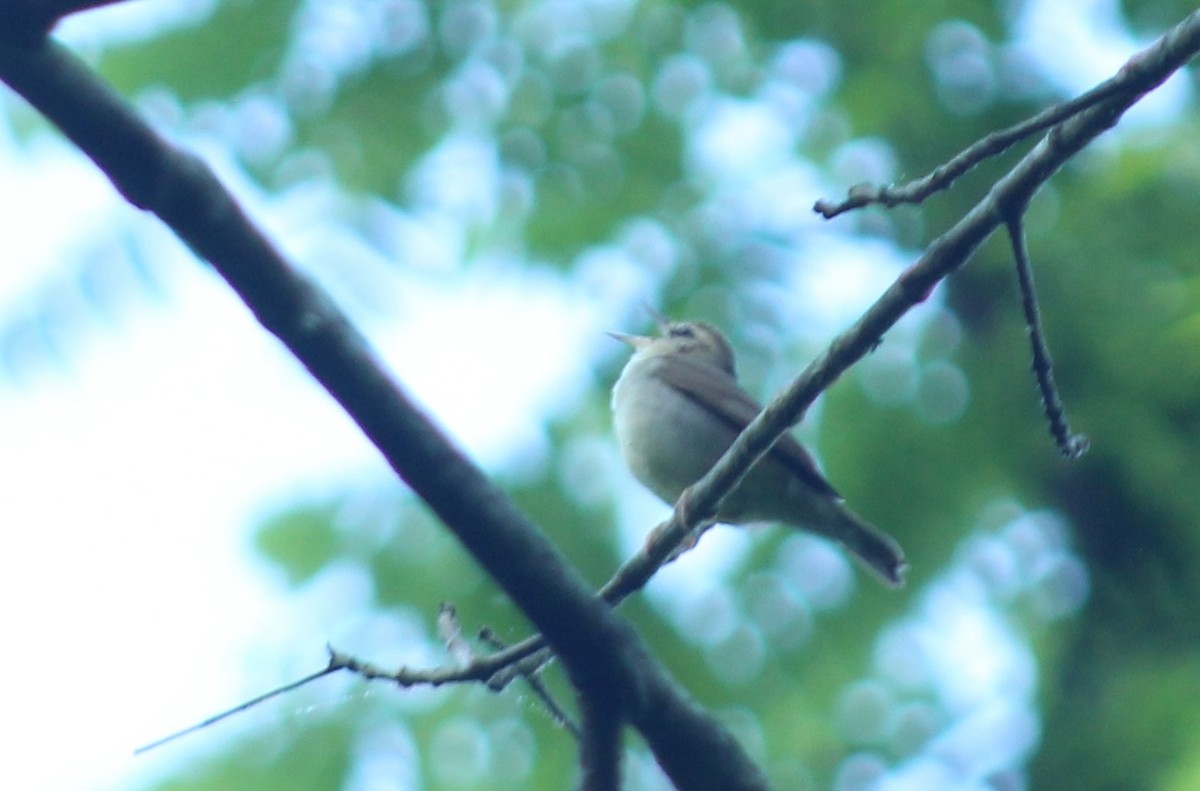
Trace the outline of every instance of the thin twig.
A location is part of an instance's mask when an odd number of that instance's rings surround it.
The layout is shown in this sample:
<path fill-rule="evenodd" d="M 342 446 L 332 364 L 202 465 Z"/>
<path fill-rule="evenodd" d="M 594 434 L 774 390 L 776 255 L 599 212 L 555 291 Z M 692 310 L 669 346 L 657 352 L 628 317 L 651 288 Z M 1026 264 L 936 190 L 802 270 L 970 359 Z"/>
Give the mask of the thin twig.
<path fill-rule="evenodd" d="M 346 666 L 335 661 L 335 656 L 332 651 L 329 664 L 323 669 L 297 680 L 271 690 L 220 713 L 214 715 L 200 722 L 144 745 L 134 750 L 135 755 L 141 754 L 173 741 L 184 736 L 203 729 L 264 702 L 294 690 L 340 670 Z"/>
<path fill-rule="evenodd" d="M 1032 355 L 1032 365 L 1050 431 L 1055 440 L 1061 454 L 1068 459 L 1076 458 L 1086 452 L 1090 443 L 1085 435 L 1072 434 L 1053 375 L 1053 364 L 1042 326 L 1021 216 L 1023 211 L 1013 211 L 1006 222 L 1007 232 L 1011 242 Z"/>
<path fill-rule="evenodd" d="M 442 602 L 439 606 L 439 611 L 437 621 L 437 631 L 440 638 L 446 646 L 448 653 L 462 666 L 469 664 L 476 656 L 464 637 L 457 616 L 456 608 L 450 602 Z"/>
<path fill-rule="evenodd" d="M 536 663 L 533 667 L 525 668 L 526 662 L 520 662 L 512 667 L 522 668 L 521 675 L 529 686 L 534 695 L 540 699 L 554 721 L 578 740 L 581 736 L 580 729 L 553 696 L 539 673 L 542 668 L 553 656 L 547 652 L 545 659 Z M 480 629 L 479 639 L 493 649 L 503 650 L 509 647 L 490 628 Z"/>
<path fill-rule="evenodd" d="M 1071 100 L 1056 104 L 1009 128 L 990 133 L 926 175 L 899 185 L 858 184 L 850 189 L 846 198 L 835 203 L 822 198 L 814 204 L 813 210 L 828 220 L 852 210 L 875 204 L 891 207 L 906 203 L 920 203 L 935 192 L 947 189 L 961 176 L 988 158 L 999 155 L 1018 142 L 1051 127 L 1120 92 L 1130 90 L 1129 83 L 1122 72 Z"/>
<path fill-rule="evenodd" d="M 846 330 L 752 421 L 707 474 L 682 494 L 670 519 L 655 529 L 656 539 L 623 565 L 602 590 L 606 601 L 614 602 L 643 586 L 697 523 L 716 514 L 721 499 L 739 483 L 753 464 L 766 454 L 781 434 L 798 421 L 811 403 L 852 365 L 868 353 L 904 314 L 925 299 L 940 281 L 965 264 L 973 252 L 994 232 L 1006 215 L 1002 207 L 1027 204 L 1037 190 L 1071 157 L 1114 124 L 1141 96 L 1158 86 L 1200 51 L 1200 10 L 1190 15 L 1123 66 L 1117 78 L 1125 86 L 1055 127 L 999 181 L 962 219 L 931 243 L 919 260 L 904 271 L 856 323 Z"/>

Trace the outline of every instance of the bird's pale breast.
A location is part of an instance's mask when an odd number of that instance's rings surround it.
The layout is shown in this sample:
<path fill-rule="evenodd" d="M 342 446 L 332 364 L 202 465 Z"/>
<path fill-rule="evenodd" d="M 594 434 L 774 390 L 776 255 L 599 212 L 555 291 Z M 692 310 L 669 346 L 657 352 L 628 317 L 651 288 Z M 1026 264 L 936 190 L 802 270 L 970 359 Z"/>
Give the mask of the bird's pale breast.
<path fill-rule="evenodd" d="M 654 367 L 660 361 L 650 357 L 633 361 L 625 370 L 614 389 L 613 406 L 616 436 L 627 464 L 637 479 L 665 501 L 675 502 L 682 490 L 701 478 L 735 439 L 732 431 L 708 418 L 693 400 L 654 377 Z"/>

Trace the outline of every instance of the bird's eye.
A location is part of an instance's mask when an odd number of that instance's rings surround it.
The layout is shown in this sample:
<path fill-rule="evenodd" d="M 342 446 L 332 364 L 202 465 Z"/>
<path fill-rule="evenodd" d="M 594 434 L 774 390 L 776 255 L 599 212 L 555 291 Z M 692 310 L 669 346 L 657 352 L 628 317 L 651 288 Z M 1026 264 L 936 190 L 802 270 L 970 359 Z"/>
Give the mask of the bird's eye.
<path fill-rule="evenodd" d="M 677 324 L 671 326 L 668 332 L 669 337 L 680 338 L 685 338 L 692 339 L 696 337 L 694 329 L 692 326 L 685 324 Z"/>

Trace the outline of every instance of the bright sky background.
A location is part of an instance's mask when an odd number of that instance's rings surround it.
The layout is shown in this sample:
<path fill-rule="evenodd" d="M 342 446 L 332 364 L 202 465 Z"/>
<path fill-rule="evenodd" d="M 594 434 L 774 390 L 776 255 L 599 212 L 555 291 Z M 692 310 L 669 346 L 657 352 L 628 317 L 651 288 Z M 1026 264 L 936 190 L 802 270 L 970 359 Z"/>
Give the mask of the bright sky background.
<path fill-rule="evenodd" d="M 0 267 L 0 316 L 20 315 L 24 299 L 82 249 L 133 243 L 157 285 L 139 290 L 110 315 L 97 308 L 91 321 L 63 343 L 59 362 L 0 384 L 0 479 L 11 529 L 0 562 L 0 607 L 8 644 L 0 670 L 0 731 L 20 735 L 5 753 L 0 785 L 10 788 L 130 788 L 209 743 L 201 737 L 135 760 L 131 749 L 323 664 L 323 643 L 350 628 L 340 614 L 358 607 L 353 594 L 288 596 L 247 550 L 249 531 L 276 506 L 390 474 L 378 456 L 334 403 L 257 324 L 225 285 L 150 217 L 128 208 L 87 160 L 54 136 L 20 151 L 0 121 L 0 215 L 6 218 L 4 267 Z M 654 301 L 655 276 L 617 247 L 590 252 L 607 278 L 572 281 L 522 262 L 486 261 L 462 269 L 462 229 L 449 218 L 462 195 L 428 195 L 429 211 L 419 216 L 375 206 L 389 225 L 394 254 L 427 266 L 401 272 L 325 219 L 346 208 L 346 198 L 327 186 L 306 184 L 278 197 L 260 194 L 213 140 L 194 140 L 259 221 L 352 311 L 405 384 L 482 463 L 491 468 L 539 448 L 544 417 L 570 407 L 588 384 L 598 361 L 621 354 L 601 332 L 639 325 L 638 300 Z M 984 738 L 1002 749 L 1024 750 L 1036 729 L 1022 703 L 1037 687 L 1028 657 L 949 576 L 916 599 L 911 619 L 880 639 L 880 674 L 904 674 L 904 656 L 946 656 L 942 629 L 961 635 L 959 649 L 995 660 L 976 667 L 969 685 L 943 691 L 948 701 L 972 712 L 956 739 Z M 1030 48 L 1056 56 L 1048 66 L 1071 91 L 1107 78 L 1134 47 L 1115 22 L 1116 1 L 1068 4 L 1034 0 L 1016 22 Z M 782 167 L 769 153 L 787 145 L 787 133 L 761 105 L 730 101 L 713 112 L 689 153 L 698 168 L 730 168 L 730 151 L 755 152 L 756 158 L 736 160 L 737 189 L 800 189 L 805 211 L 821 188 L 809 172 Z M 901 259 L 895 251 L 831 236 L 814 239 L 811 255 L 840 261 L 838 269 L 807 269 L 829 313 L 814 321 L 814 333 L 828 335 L 882 289 Z M 131 3 L 75 18 L 62 34 L 80 46 L 151 33 L 163 20 L 187 18 L 210 3 Z M 487 178 L 487 147 L 468 136 L 451 140 L 428 160 L 431 185 L 446 167 Z M 630 495 L 625 523 L 649 526 L 663 510 L 650 496 Z M 694 562 L 700 569 L 747 540 L 728 531 Z M 893 778 L 891 788 L 921 788 L 937 767 L 915 766 Z M 488 388 L 489 410 L 461 397 L 466 373 Z M 1004 517 L 1013 536 L 1032 530 L 1015 510 Z M 996 694 L 996 707 L 967 706 L 983 689 Z M 517 349 L 538 364 L 510 370 Z M 346 277 L 331 278 L 320 262 L 333 259 Z M 1159 113 L 1179 106 L 1166 90 Z M 16 103 L 6 95 L 0 111 L 6 118 Z M 954 655 L 960 678 L 970 659 Z M 857 696 L 878 692 L 866 681 Z"/>

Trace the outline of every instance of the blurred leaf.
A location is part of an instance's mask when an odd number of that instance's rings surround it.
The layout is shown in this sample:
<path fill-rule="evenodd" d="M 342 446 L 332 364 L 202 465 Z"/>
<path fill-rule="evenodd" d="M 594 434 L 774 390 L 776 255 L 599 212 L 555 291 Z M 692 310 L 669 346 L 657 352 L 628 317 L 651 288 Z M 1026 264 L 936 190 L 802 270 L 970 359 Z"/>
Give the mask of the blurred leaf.
<path fill-rule="evenodd" d="M 1087 150 L 1044 189 L 1030 211 L 1030 243 L 1044 318 L 1068 415 L 1093 441 L 1093 452 L 1076 463 L 1059 459 L 1037 402 L 1008 245 L 995 237 L 938 291 L 943 324 L 900 328 L 822 400 L 816 445 L 829 476 L 857 511 L 899 537 L 913 565 L 907 590 L 889 593 L 859 574 L 847 601 L 821 610 L 780 570 L 797 537 L 778 528 L 758 531 L 741 565 L 677 600 L 654 592 L 636 596 L 620 608 L 687 689 L 726 721 L 772 774 L 832 788 L 846 755 L 870 752 L 899 763 L 936 739 L 954 711 L 926 678 L 889 691 L 898 705 L 934 713 L 913 743 L 849 735 L 838 719 L 847 688 L 881 681 L 880 636 L 937 608 L 934 584 L 955 573 L 980 580 L 974 594 L 1032 658 L 1026 680 L 1038 693 L 1039 752 L 1012 770 L 1033 788 L 1186 787 L 1195 776 L 1200 577 L 1200 402 L 1200 266 L 1193 229 L 1200 202 L 1194 107 Z M 578 15 L 542 3 L 405 5 L 429 18 L 432 32 L 411 53 L 373 55 L 310 90 L 324 100 L 306 108 L 283 89 L 284 63 L 296 36 L 300 3 L 222 2 L 205 23 L 106 52 L 100 67 L 127 95 L 166 85 L 189 113 L 262 93 L 280 101 L 291 127 L 284 152 L 251 168 L 271 188 L 291 184 L 294 163 L 312 154 L 348 192 L 414 208 L 419 165 L 451 134 L 474 135 L 495 153 L 506 190 L 495 208 L 459 221 L 464 260 L 554 260 L 569 277 L 578 254 L 612 243 L 631 220 L 647 217 L 665 230 L 672 268 L 646 276 L 669 315 L 709 318 L 728 328 L 755 388 L 778 366 L 798 370 L 805 360 L 784 359 L 808 317 L 777 292 L 791 286 L 803 235 L 781 238 L 745 219 L 760 209 L 736 181 L 714 187 L 689 164 L 698 120 L 713 99 L 777 102 L 797 129 L 794 164 L 845 188 L 846 150 L 867 141 L 896 179 L 920 175 L 987 133 L 1020 119 L 1051 96 L 1047 76 L 1030 72 L 1012 43 L 1013 8 L 977 0 L 873 4 L 767 2 L 738 5 L 650 0 L 604 25 L 600 6 Z M 328 717 L 274 733 L 270 753 L 250 738 L 162 788 L 345 787 L 381 719 L 411 737 L 421 788 L 560 788 L 574 782 L 574 746 L 518 685 L 498 696 L 479 689 L 383 690 Z M 468 636 L 485 624 L 515 642 L 531 627 L 442 527 L 417 504 L 398 498 L 358 522 L 344 517 L 358 492 L 285 510 L 262 526 L 255 545 L 298 588 L 335 562 L 358 565 L 372 577 L 378 610 L 416 612 L 430 625 L 439 602 L 452 600 Z M 544 463 L 497 478 L 591 582 L 601 584 L 617 566 L 615 483 L 605 473 L 609 369 L 586 400 L 548 427 Z M 970 563 L 971 540 L 992 540 L 996 509 L 1061 512 L 1066 524 L 1057 552 L 1086 566 L 1085 604 L 1075 617 L 1045 615 L 1044 591 L 1004 591 L 1003 554 L 994 579 Z M 941 234 L 1030 143 L 978 168 L 918 208 L 864 213 L 841 226 L 916 249 Z M 785 46 L 800 42 L 833 60 L 819 87 L 760 83 Z M 679 57 L 693 66 L 699 102 L 671 110 L 659 79 Z M 1124 3 L 1135 29 L 1156 33 L 1191 9 L 1185 3 Z M 484 88 L 456 116 L 456 81 L 473 67 Z M 3 337 L 5 359 L 20 359 L 28 335 Z M 561 52 L 545 40 L 570 24 L 580 30 Z M 603 92 L 615 83 L 629 102 L 621 119 Z M 566 706 L 574 702 L 558 668 L 546 674 Z M 954 83 L 956 62 L 978 67 L 977 82 Z M 876 387 L 886 362 L 896 390 Z M 509 775 L 487 761 L 512 756 Z M 609 287 L 607 269 L 587 285 Z"/>
<path fill-rule="evenodd" d="M 289 584 L 296 587 L 308 581 L 335 558 L 343 543 L 332 527 L 330 509 L 317 506 L 311 506 L 281 514 L 264 524 L 255 534 L 255 547 L 263 556 L 277 565 L 283 572 Z"/>
<path fill-rule="evenodd" d="M 124 93 L 136 93 L 150 87 L 167 86 L 183 102 L 194 102 L 209 99 L 230 99 L 249 85 L 269 78 L 278 66 L 297 6 L 292 0 L 227 0 L 216 4 L 212 16 L 200 24 L 184 27 L 129 46 L 106 50 L 99 66 L 105 77 Z"/>

